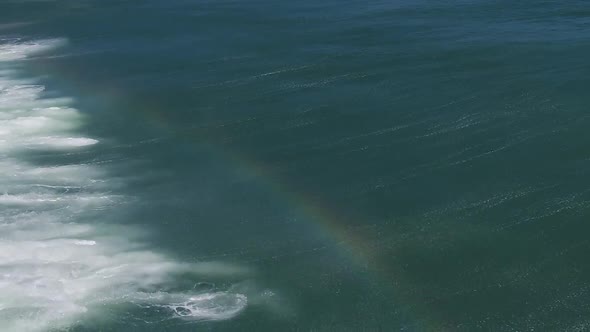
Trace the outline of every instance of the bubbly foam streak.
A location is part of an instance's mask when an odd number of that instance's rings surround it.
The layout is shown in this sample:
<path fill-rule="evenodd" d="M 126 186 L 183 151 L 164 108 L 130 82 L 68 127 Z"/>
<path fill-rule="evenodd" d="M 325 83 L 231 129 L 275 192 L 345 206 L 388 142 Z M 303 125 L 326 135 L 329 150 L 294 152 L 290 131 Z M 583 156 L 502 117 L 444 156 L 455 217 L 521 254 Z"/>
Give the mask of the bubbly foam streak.
<path fill-rule="evenodd" d="M 97 215 L 119 203 L 124 197 L 110 194 L 109 186 L 113 186 L 102 169 L 87 164 L 73 165 L 57 165 L 40 167 L 27 162 L 24 157 L 41 150 L 69 151 L 73 149 L 87 149 L 98 141 L 94 139 L 78 136 L 75 131 L 84 118 L 78 111 L 68 106 L 68 98 L 43 98 L 44 87 L 33 80 L 17 79 L 18 66 L 32 54 L 52 48 L 61 41 L 22 42 L 13 40 L 0 45 L 0 331 L 13 332 L 51 331 L 69 328 L 89 316 L 100 316 L 100 310 L 111 305 L 140 304 L 149 307 L 156 306 L 173 316 L 188 319 L 205 320 L 228 319 L 239 313 L 247 304 L 246 296 L 233 292 L 214 290 L 207 292 L 183 291 L 167 292 L 166 284 L 171 285 L 179 275 L 193 274 L 240 273 L 237 268 L 220 264 L 186 264 L 147 249 L 137 229 L 129 228 L 122 232 L 120 227 L 106 225 Z"/>

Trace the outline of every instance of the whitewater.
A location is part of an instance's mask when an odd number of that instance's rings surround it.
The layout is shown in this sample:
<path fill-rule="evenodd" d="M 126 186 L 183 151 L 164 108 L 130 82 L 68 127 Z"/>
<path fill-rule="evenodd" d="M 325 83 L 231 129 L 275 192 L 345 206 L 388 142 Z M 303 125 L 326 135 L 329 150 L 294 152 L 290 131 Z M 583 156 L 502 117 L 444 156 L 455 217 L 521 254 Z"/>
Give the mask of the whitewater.
<path fill-rule="evenodd" d="M 116 188 L 125 180 L 109 177 L 109 167 L 99 164 L 35 164 L 30 158 L 40 154 L 77 154 L 100 145 L 100 139 L 82 136 L 78 130 L 87 120 L 81 112 L 73 107 L 74 99 L 49 96 L 36 77 L 26 77 L 24 69 L 31 58 L 64 44 L 64 40 L 27 41 L 13 39 L 0 41 L 0 331 L 29 332 L 63 330 L 99 318 L 114 307 L 124 310 L 153 310 L 171 319 L 212 320 L 229 319 L 239 314 L 248 304 L 248 296 L 235 291 L 209 288 L 204 291 L 172 287 L 182 277 L 192 281 L 205 280 L 210 276 L 248 274 L 247 268 L 216 262 L 188 263 L 177 260 L 165 253 L 149 250 L 148 232 L 135 227 L 114 224 L 104 219 L 105 211 L 122 208 L 129 198 L 117 193 Z"/>

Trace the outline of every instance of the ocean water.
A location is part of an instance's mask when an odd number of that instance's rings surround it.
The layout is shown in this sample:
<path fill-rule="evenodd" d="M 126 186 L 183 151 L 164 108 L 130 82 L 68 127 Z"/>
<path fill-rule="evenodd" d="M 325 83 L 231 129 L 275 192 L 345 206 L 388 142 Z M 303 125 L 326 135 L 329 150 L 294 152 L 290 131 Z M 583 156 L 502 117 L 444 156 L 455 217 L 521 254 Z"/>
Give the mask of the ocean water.
<path fill-rule="evenodd" d="M 102 0 L 0 0 L 0 332 L 189 331 L 584 331 L 590 329 L 590 121 L 589 112 L 590 6 L 587 2 L 476 0 L 438 1 Z"/>

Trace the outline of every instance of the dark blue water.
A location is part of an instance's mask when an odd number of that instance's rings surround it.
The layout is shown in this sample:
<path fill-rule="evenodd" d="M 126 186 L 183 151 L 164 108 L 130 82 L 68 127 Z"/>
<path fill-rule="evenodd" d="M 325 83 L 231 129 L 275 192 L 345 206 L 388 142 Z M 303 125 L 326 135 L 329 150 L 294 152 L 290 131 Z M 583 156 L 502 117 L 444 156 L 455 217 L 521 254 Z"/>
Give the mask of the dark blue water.
<path fill-rule="evenodd" d="M 584 331 L 590 327 L 590 265 L 587 261 L 590 202 L 589 66 L 590 5 L 583 1 L 328 1 L 82 0 L 0 1 L 0 331 L 376 331 Z"/>

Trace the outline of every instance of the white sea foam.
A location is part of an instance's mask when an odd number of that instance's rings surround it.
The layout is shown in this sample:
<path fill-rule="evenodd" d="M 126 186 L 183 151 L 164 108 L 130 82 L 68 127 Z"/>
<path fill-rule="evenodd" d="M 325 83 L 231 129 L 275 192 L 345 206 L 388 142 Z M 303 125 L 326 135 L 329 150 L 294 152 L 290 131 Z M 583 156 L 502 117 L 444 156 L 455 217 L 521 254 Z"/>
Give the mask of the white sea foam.
<path fill-rule="evenodd" d="M 191 319 L 202 320 L 218 320 L 231 318 L 240 312 L 247 305 L 247 298 L 243 295 L 233 295 L 223 292 L 218 292 L 193 296 L 179 303 L 174 303 L 166 305 L 165 306 L 171 309 L 179 316 Z"/>
<path fill-rule="evenodd" d="M 66 40 L 60 39 L 34 41 L 23 41 L 16 39 L 12 39 L 10 40 L 0 40 L 1 44 L 0 45 L 0 61 L 8 61 L 24 59 L 32 55 L 53 49 L 57 46 L 64 44 Z"/>
<path fill-rule="evenodd" d="M 100 315 L 102 309 L 110 305 L 133 304 L 163 308 L 171 315 L 185 319 L 208 320 L 228 319 L 238 314 L 247 304 L 247 296 L 234 291 L 213 290 L 209 293 L 190 291 L 166 291 L 180 275 L 197 275 L 206 278 L 216 275 L 233 275 L 247 273 L 247 269 L 220 263 L 185 264 L 149 249 L 139 229 L 105 224 L 93 211 L 115 207 L 125 198 L 112 192 L 118 185 L 109 179 L 104 169 L 87 164 L 73 165 L 36 166 L 26 161 L 23 156 L 39 150 L 56 149 L 61 150 L 82 149 L 98 143 L 96 139 L 80 136 L 75 131 L 84 119 L 78 111 L 70 107 L 68 98 L 44 98 L 44 87 L 33 80 L 16 79 L 18 72 L 10 68 L 10 63 L 51 48 L 64 42 L 60 41 L 15 42 L 0 44 L 0 66 L 7 67 L 0 70 L 0 331 L 13 332 L 27 332 L 48 331 L 70 327 L 86 317 Z"/>

